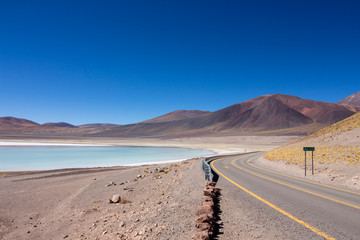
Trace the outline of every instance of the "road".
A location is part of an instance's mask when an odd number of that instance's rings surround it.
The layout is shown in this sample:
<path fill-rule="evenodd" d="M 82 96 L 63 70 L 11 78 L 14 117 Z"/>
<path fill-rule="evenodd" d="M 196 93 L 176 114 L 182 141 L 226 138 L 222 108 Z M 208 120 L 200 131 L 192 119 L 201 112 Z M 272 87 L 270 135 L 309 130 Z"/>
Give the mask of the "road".
<path fill-rule="evenodd" d="M 260 167 L 256 165 L 256 159 L 265 153 L 260 152 L 233 156 L 223 156 L 211 162 L 212 169 L 219 174 L 219 178 L 218 187 L 225 188 L 233 194 L 227 194 L 234 197 L 227 203 L 231 204 L 231 208 L 239 209 L 246 202 L 247 206 L 256 206 L 260 211 L 253 211 L 258 217 L 259 221 L 263 221 L 263 228 L 267 229 L 267 225 L 273 225 L 279 227 L 279 233 L 270 233 L 273 235 L 268 235 L 266 230 L 263 231 L 263 235 L 249 238 L 254 238 L 273 239 L 279 238 L 296 239 L 360 239 L 360 193 L 316 183 L 305 179 L 288 176 L 283 173 L 278 173 Z M 224 238 L 233 239 L 237 239 L 226 235 L 226 225 L 224 222 Z M 231 222 L 232 225 L 236 225 L 240 227 L 245 222 Z M 227 219 L 223 212 L 222 219 Z M 221 209 L 224 205 L 220 202 Z M 227 213 L 232 214 L 231 209 Z M 223 238 L 220 234 L 219 239 Z M 223 199 L 227 197 L 224 194 Z"/>

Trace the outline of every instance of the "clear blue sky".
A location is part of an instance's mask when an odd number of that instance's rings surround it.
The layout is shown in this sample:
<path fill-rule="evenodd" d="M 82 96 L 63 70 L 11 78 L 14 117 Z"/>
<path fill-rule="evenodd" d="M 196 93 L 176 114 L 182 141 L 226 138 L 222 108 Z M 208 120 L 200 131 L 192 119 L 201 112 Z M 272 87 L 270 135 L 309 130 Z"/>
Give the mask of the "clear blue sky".
<path fill-rule="evenodd" d="M 93 122 L 131 123 L 151 118 L 178 109 L 218 110 L 224 107 L 266 94 L 281 93 L 322 101 L 336 102 L 360 90 L 360 1 L 315 1 L 255 1 L 218 1 L 212 0 L 192 1 L 130 1 L 52 0 L 36 1 L 0 0 L 0 116 L 12 116 L 26 118 L 40 123 L 62 121 L 78 124 Z"/>

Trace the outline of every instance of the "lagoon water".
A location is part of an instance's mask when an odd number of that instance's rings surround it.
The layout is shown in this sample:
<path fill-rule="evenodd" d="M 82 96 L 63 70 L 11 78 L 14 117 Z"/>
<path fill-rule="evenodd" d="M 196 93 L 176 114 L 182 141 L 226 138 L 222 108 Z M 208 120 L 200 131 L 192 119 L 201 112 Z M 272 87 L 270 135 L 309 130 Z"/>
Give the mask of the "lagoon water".
<path fill-rule="evenodd" d="M 203 149 L 166 148 L 154 147 L 88 147 L 40 146 L 22 147 L 0 147 L 0 171 L 42 170 L 66 168 L 100 167 L 111 166 L 119 166 L 138 165 L 156 163 L 167 162 L 186 159 L 196 157 L 206 156 L 214 154 L 212 151 Z"/>

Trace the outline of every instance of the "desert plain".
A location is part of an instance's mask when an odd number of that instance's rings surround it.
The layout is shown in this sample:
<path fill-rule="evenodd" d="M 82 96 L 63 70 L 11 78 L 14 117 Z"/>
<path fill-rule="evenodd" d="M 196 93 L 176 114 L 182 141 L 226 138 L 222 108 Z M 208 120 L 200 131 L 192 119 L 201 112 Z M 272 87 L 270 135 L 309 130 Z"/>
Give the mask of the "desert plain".
<path fill-rule="evenodd" d="M 160 164 L 131 167 L 115 167 L 72 169 L 64 169 L 44 171 L 18 172 L 0 172 L 0 238 L 5 239 L 190 239 L 194 233 L 195 215 L 197 208 L 201 203 L 203 188 L 206 182 L 201 167 L 201 158 L 196 158 L 177 163 Z M 69 139 L 23 138 L 3 138 L 0 142 L 15 144 L 84 144 L 89 145 L 187 147 L 211 149 L 219 154 L 232 154 L 257 151 L 268 151 L 299 138 L 298 136 L 223 136 L 219 137 L 207 137 L 164 139 L 140 139 L 102 138 L 98 139 L 85 138 Z M 286 233 L 281 233 L 276 225 L 264 228 L 251 226 L 247 224 L 240 227 L 242 234 L 249 239 L 256 239 L 265 233 L 275 237 L 286 237 Z M 247 211 L 242 209 L 243 220 L 265 226 L 266 222 L 259 217 L 256 212 Z M 261 164 L 270 168 L 276 168 L 285 171 L 295 167 L 264 160 Z M 231 211 L 232 206 L 229 199 L 223 199 L 220 205 L 224 211 Z M 233 217 L 230 213 L 222 216 L 220 222 L 231 222 Z M 119 203 L 109 203 L 109 199 L 118 193 L 121 198 Z M 327 182 L 326 178 L 319 178 L 314 180 Z M 338 185 L 342 185 L 335 180 L 328 183 Z"/>
<path fill-rule="evenodd" d="M 70 169 L 24 172 L 0 172 L 0 238 L 5 239 L 190 239 L 193 233 L 195 221 L 195 213 L 202 200 L 202 193 L 205 182 L 201 166 L 201 159 L 190 159 L 184 162 L 130 167 L 121 167 Z M 289 136 L 283 137 L 231 136 L 229 137 L 209 137 L 169 139 L 92 139 L 88 138 L 66 139 L 25 138 L 21 139 L 7 138 L 1 140 L 2 144 L 9 142 L 13 144 L 81 144 L 131 146 L 161 146 L 202 148 L 211 149 L 221 154 L 225 154 L 249 151 L 267 151 L 297 138 Z M 120 194 L 122 201 L 112 205 L 108 201 L 115 194 Z"/>

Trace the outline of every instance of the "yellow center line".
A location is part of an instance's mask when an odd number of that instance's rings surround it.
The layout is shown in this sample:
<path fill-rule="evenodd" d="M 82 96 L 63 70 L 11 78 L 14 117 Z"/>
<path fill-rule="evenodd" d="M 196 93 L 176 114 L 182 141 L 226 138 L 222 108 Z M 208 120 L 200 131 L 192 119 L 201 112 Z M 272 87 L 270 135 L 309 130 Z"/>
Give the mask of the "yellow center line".
<path fill-rule="evenodd" d="M 341 191 L 346 192 L 353 194 L 360 195 L 360 193 L 355 192 L 347 190 L 334 187 L 323 184 L 318 183 L 307 180 L 302 179 L 279 173 L 266 169 L 256 166 L 248 161 L 252 160 L 250 158 L 247 162 L 247 164 L 255 168 L 265 171 L 282 176 L 294 179 L 305 182 L 329 188 Z"/>
<path fill-rule="evenodd" d="M 212 168 L 220 175 L 233 184 L 239 188 L 257 199 L 271 207 L 281 213 L 293 220 L 299 223 L 312 231 L 328 240 L 334 240 L 336 239 L 332 237 L 323 232 L 307 223 L 304 221 L 297 218 L 291 214 L 271 203 L 252 192 L 238 184 L 229 178 L 227 177 L 214 167 L 214 162 L 218 161 L 219 159 L 218 160 L 212 161 L 211 164 Z"/>
<path fill-rule="evenodd" d="M 310 194 L 323 198 L 328 200 L 342 204 L 348 206 L 358 209 L 360 209 L 360 206 L 348 203 L 338 200 L 316 193 L 303 189 L 298 187 L 281 182 L 264 176 L 258 174 L 247 170 L 238 166 L 233 162 L 237 160 L 235 159 L 231 161 L 231 164 L 237 168 L 248 173 L 259 177 L 276 183 L 292 188 Z M 248 160 L 249 161 L 255 158 L 255 157 Z"/>

